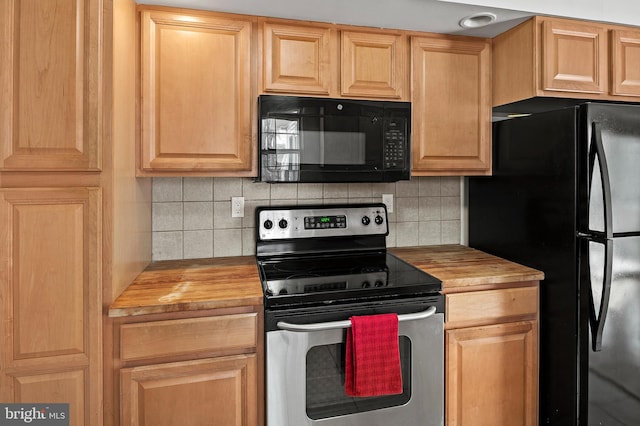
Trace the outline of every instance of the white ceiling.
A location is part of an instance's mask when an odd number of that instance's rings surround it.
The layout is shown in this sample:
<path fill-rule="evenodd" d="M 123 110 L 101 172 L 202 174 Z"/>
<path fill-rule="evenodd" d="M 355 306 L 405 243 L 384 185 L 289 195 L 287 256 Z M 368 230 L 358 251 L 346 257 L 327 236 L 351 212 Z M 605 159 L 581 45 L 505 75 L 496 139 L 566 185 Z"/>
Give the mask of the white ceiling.
<path fill-rule="evenodd" d="M 601 21 L 616 22 L 640 26 L 640 2 L 635 0 L 527 0 L 329 0 L 135 0 L 140 4 L 149 4 L 275 17 L 387 28 L 392 28 L 453 34 L 492 37 L 512 27 L 532 15 L 539 14 L 564 16 Z M 484 28 L 464 30 L 457 24 L 462 18 L 480 12 L 492 12 L 498 17 L 497 22 Z"/>
<path fill-rule="evenodd" d="M 468 4 L 479 6 L 514 9 L 537 14 L 564 16 L 596 21 L 616 23 L 636 26 L 640 26 L 640 2 L 635 0 L 514 0 L 441 0 L 449 3 Z"/>

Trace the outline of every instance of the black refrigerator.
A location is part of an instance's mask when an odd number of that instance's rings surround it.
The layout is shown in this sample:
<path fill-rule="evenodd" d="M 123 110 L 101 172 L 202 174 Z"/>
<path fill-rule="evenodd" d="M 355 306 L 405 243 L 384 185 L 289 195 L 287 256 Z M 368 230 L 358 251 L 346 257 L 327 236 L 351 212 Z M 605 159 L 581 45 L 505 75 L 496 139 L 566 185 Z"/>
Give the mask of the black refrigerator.
<path fill-rule="evenodd" d="M 640 106 L 597 103 L 586 103 L 578 106 L 495 122 L 493 132 L 493 176 L 468 178 L 469 246 L 542 270 L 546 276 L 540 287 L 539 425 L 621 426 L 640 426 Z"/>

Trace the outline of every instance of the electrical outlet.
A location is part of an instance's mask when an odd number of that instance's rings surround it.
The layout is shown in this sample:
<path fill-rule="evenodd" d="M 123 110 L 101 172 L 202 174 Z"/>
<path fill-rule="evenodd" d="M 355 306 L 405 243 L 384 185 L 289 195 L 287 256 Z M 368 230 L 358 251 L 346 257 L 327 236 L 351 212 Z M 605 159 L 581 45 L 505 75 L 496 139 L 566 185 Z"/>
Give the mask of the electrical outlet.
<path fill-rule="evenodd" d="M 392 213 L 393 211 L 393 194 L 382 194 L 382 203 L 384 203 L 387 207 L 387 211 L 388 213 Z"/>
<path fill-rule="evenodd" d="M 244 217 L 244 197 L 231 197 L 231 217 L 237 218 L 241 218 Z"/>

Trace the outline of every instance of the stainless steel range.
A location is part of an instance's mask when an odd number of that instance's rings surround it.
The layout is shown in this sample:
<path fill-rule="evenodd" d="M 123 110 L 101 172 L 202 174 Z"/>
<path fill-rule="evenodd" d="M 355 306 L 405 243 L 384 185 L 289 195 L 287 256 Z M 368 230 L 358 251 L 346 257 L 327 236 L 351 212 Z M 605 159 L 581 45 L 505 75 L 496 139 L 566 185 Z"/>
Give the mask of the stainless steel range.
<path fill-rule="evenodd" d="M 266 346 L 266 368 L 267 426 L 373 426 L 402 425 L 439 426 L 444 424 L 444 355 L 444 301 L 439 280 L 387 252 L 388 219 L 385 204 L 369 204 L 313 206 L 259 207 L 256 211 L 256 254 L 264 291 Z M 346 331 L 351 325 L 351 316 L 393 313 L 398 315 L 398 340 L 402 380 L 402 393 L 369 397 L 352 397 L 345 394 L 345 353 Z"/>

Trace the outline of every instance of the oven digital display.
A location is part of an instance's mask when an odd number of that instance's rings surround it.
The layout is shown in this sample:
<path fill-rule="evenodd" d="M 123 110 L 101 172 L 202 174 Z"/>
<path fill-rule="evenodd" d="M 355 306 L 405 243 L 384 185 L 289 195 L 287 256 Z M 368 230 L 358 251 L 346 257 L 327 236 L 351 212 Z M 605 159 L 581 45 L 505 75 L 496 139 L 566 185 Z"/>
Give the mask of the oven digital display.
<path fill-rule="evenodd" d="M 304 217 L 304 229 L 316 229 L 339 228 L 346 228 L 346 215 L 326 215 L 324 216 L 308 216 Z"/>

